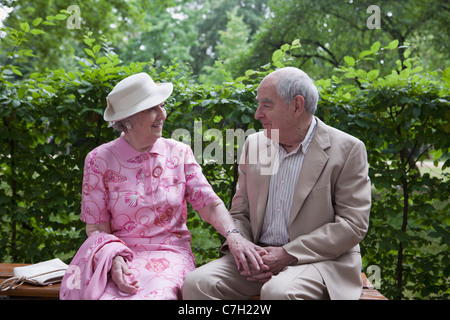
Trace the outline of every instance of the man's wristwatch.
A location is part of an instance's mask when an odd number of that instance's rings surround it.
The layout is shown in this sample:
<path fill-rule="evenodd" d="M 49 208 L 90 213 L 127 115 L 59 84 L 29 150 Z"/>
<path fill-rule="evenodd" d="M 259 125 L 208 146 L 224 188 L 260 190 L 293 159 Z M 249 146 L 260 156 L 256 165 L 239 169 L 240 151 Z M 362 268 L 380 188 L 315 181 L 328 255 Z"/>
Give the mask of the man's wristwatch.
<path fill-rule="evenodd" d="M 232 229 L 234 230 L 230 230 L 226 232 L 226 236 L 224 237 L 228 237 L 231 233 L 239 233 L 242 237 L 243 235 L 243 234 L 240 230 L 236 229 Z"/>

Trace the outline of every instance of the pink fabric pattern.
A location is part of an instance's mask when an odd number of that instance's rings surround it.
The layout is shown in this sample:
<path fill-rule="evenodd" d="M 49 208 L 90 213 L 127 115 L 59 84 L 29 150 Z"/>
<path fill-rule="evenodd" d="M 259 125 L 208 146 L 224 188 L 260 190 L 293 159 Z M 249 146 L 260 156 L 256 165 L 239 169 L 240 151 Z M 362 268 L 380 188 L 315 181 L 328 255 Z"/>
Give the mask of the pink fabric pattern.
<path fill-rule="evenodd" d="M 120 292 L 112 280 L 108 280 L 100 299 L 178 299 L 184 276 L 195 269 L 194 255 L 191 250 L 191 235 L 186 226 L 188 201 L 196 211 L 219 199 L 202 173 L 201 168 L 196 162 L 191 149 L 183 143 L 163 138 L 158 139 L 149 152 L 141 153 L 132 148 L 125 140 L 122 133 L 120 138 L 96 148 L 88 154 L 85 161 L 81 215 L 82 221 L 91 224 L 110 222 L 113 235 L 122 241 L 133 253 L 133 259 L 128 262 L 130 269 L 140 288 L 136 294 L 126 295 Z"/>
<path fill-rule="evenodd" d="M 73 259 L 61 283 L 60 296 L 60 300 L 98 300 L 104 293 L 108 280 L 108 273 L 112 263 L 112 259 L 117 255 L 121 255 L 128 262 L 133 259 L 133 252 L 119 239 L 115 236 L 108 233 L 94 232 L 83 244 Z"/>

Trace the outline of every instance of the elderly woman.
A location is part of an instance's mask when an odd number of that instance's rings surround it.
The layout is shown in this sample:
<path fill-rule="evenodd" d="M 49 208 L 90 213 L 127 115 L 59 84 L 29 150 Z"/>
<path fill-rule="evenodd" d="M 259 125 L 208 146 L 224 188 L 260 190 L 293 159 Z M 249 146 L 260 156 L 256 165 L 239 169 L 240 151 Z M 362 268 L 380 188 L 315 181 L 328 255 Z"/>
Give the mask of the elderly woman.
<path fill-rule="evenodd" d="M 107 98 L 107 108 L 103 117 L 117 130 L 123 131 L 118 139 L 100 146 L 88 154 L 85 161 L 82 200 L 81 218 L 86 224 L 87 239 L 75 256 L 62 282 L 60 299 L 180 299 L 180 290 L 184 277 L 196 267 L 191 248 L 191 236 L 186 226 L 187 200 L 203 219 L 213 225 L 227 240 L 238 267 L 249 271 L 249 264 L 256 268 L 263 262 L 257 251 L 261 249 L 242 237 L 224 205 L 205 178 L 189 147 L 181 142 L 162 138 L 162 130 L 166 115 L 164 101 L 172 94 L 173 86 L 169 83 L 157 84 L 144 72 L 126 78 L 117 84 Z"/>

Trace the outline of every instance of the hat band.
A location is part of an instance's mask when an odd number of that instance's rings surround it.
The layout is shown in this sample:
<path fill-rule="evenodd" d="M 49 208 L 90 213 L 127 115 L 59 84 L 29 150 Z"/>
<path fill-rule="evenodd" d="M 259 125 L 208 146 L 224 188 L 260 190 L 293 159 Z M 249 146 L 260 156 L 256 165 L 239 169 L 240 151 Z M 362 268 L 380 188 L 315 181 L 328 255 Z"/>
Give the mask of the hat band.
<path fill-rule="evenodd" d="M 115 95 L 113 91 L 109 96 L 109 101 L 115 113 L 118 113 L 130 108 L 131 108 L 142 101 L 146 98 L 149 97 L 157 86 L 153 83 L 146 83 L 140 87 L 132 93 L 120 98 L 118 97 L 114 97 L 114 103 L 111 102 L 111 98 Z M 152 105 L 148 108 L 153 107 Z M 120 95 L 120 92 L 117 93 Z"/>

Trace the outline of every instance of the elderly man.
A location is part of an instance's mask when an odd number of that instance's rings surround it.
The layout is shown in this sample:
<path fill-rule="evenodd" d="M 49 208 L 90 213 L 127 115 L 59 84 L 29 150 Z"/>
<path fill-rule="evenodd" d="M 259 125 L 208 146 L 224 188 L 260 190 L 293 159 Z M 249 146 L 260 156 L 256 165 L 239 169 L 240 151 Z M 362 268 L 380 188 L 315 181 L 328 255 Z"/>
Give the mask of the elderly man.
<path fill-rule="evenodd" d="M 236 224 L 236 231 L 257 245 L 256 249 L 264 262 L 255 268 L 250 262 L 244 266 L 228 254 L 195 270 L 186 277 L 182 290 L 184 299 L 247 299 L 258 294 L 264 299 L 358 299 L 361 292 L 361 258 L 359 244 L 367 233 L 371 201 L 371 190 L 365 146 L 360 140 L 325 124 L 314 116 L 318 99 L 318 91 L 310 78 L 301 70 L 289 67 L 278 70 L 270 74 L 261 82 L 257 92 L 258 107 L 254 117 L 261 122 L 265 131 L 249 136 L 245 144 L 239 167 L 239 181 L 230 212 Z M 267 148 L 271 150 L 272 169 L 271 174 L 265 174 L 267 168 L 260 162 L 250 160 L 255 154 L 267 154 Z M 228 246 L 225 242 L 222 251 Z"/>

